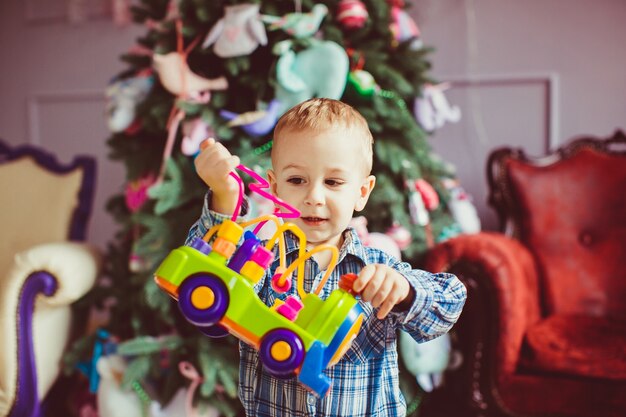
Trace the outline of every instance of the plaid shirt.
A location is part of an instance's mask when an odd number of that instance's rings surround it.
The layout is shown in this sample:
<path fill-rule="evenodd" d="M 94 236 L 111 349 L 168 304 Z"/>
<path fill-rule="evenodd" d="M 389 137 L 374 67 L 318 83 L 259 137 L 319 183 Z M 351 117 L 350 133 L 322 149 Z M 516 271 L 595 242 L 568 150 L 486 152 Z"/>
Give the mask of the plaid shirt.
<path fill-rule="evenodd" d="M 365 315 L 362 327 L 348 352 L 336 365 L 324 372 L 332 381 L 332 386 L 325 398 L 319 398 L 298 383 L 297 378 L 278 379 L 265 372 L 256 349 L 240 341 L 240 368 L 239 395 L 248 416 L 286 416 L 290 417 L 323 416 L 369 417 L 374 416 L 404 416 L 406 412 L 405 400 L 400 392 L 398 379 L 397 328 L 406 331 L 418 342 L 430 340 L 447 332 L 459 317 L 466 298 L 466 289 L 454 275 L 443 273 L 433 274 L 419 270 L 413 270 L 409 264 L 396 260 L 382 251 L 364 246 L 353 229 L 349 228 L 345 232 L 337 266 L 319 295 L 324 300 L 338 287 L 338 278 L 345 273 L 358 273 L 366 264 L 384 264 L 390 266 L 402 274 L 414 289 L 415 299 L 408 311 L 392 311 L 383 321 L 375 318 L 375 309 L 368 303 L 359 301 Z M 187 240 L 189 244 L 194 237 L 202 237 L 210 227 L 230 217 L 210 210 L 210 193 L 208 193 L 201 218 L 192 226 Z M 289 295 L 297 294 L 295 282 L 288 294 L 278 294 L 271 288 L 270 278 L 278 265 L 277 258 L 266 274 L 255 286 L 260 298 L 270 307 L 276 298 L 284 299 Z M 304 287 L 306 292 L 317 287 L 324 274 L 312 258 L 305 262 Z M 286 232 L 285 239 L 288 265 L 298 257 L 298 241 L 292 233 Z"/>

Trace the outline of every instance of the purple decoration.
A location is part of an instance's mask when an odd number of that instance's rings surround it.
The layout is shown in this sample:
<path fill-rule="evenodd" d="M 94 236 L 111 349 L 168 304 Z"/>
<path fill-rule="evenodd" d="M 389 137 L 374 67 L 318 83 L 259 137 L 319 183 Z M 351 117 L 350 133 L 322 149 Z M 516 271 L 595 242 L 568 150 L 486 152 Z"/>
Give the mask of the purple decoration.
<path fill-rule="evenodd" d="M 270 103 L 264 115 L 259 119 L 247 124 L 239 125 L 243 130 L 251 136 L 256 137 L 263 136 L 269 133 L 274 127 L 278 118 L 278 110 L 281 108 L 279 100 L 274 99 Z M 237 113 L 221 109 L 220 114 L 224 119 L 231 121 L 241 116 Z"/>
<path fill-rule="evenodd" d="M 205 327 L 214 325 L 224 316 L 229 304 L 229 293 L 226 287 L 219 278 L 211 274 L 199 274 L 186 278 L 180 286 L 178 302 L 180 310 L 188 321 L 196 326 Z M 208 309 L 199 309 L 194 306 L 191 301 L 191 296 L 194 290 L 199 287 L 208 287 L 214 292 L 214 302 Z"/>
<path fill-rule="evenodd" d="M 211 252 L 211 246 L 201 238 L 195 238 L 192 242 L 190 246 L 195 249 L 204 254 L 207 255 Z"/>
<path fill-rule="evenodd" d="M 40 399 L 37 390 L 37 376 L 33 341 L 32 326 L 35 300 L 39 292 L 49 297 L 54 294 L 58 285 L 56 278 L 46 271 L 39 271 L 31 274 L 26 280 L 21 290 L 18 305 L 18 320 L 17 337 L 18 343 L 17 362 L 18 370 L 16 400 L 8 417 L 39 417 L 43 416 L 40 403 Z"/>
<path fill-rule="evenodd" d="M 260 266 L 265 270 L 274 259 L 274 255 L 272 251 L 270 251 L 263 246 L 259 246 L 251 257 L 250 260 L 254 262 Z"/>
<path fill-rule="evenodd" d="M 293 375 L 304 359 L 304 346 L 299 336 L 292 331 L 287 329 L 277 329 L 269 332 L 263 337 L 259 351 L 261 360 L 268 372 L 277 377 L 282 378 L 287 378 Z M 271 354 L 271 349 L 273 345 L 280 341 L 285 341 L 291 348 L 291 354 L 285 361 L 279 361 L 273 358 Z"/>
<path fill-rule="evenodd" d="M 228 264 L 229 268 L 236 272 L 240 272 L 241 269 L 244 265 L 250 258 L 260 244 L 260 240 L 252 233 L 247 230 L 244 235 L 245 239 L 244 241 L 231 258 Z"/>

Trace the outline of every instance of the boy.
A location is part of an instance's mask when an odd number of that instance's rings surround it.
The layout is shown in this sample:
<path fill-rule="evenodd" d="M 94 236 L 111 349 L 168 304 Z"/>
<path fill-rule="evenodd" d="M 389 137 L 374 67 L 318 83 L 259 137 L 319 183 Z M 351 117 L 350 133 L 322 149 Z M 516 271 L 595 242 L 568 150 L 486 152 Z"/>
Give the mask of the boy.
<path fill-rule="evenodd" d="M 324 399 L 308 392 L 295 378 L 277 379 L 265 372 L 255 349 L 240 342 L 240 370 L 239 395 L 248 416 L 404 416 L 406 411 L 405 401 L 399 389 L 396 343 L 396 329 L 402 328 L 418 341 L 426 341 L 447 332 L 459 317 L 466 297 L 465 287 L 454 275 L 416 270 L 378 250 L 364 247 L 348 224 L 354 213 L 363 209 L 375 184 L 375 177 L 371 175 L 373 138 L 363 117 L 351 107 L 339 101 L 327 99 L 311 99 L 296 106 L 283 115 L 275 127 L 272 154 L 272 169 L 267 172 L 272 193 L 300 210 L 302 216 L 291 220 L 303 230 L 307 238 L 307 250 L 322 243 L 334 245 L 340 250 L 339 262 L 319 296 L 324 299 L 337 287 L 340 275 L 351 272 L 358 274 L 352 288 L 361 295 L 361 303 L 365 316 L 362 328 L 344 358 L 325 372 L 334 382 Z M 220 144 L 208 138 L 195 162 L 198 174 L 210 188 L 201 217 L 190 230 L 187 243 L 195 237 L 202 237 L 211 226 L 230 217 L 235 209 L 239 190 L 236 181 L 228 175 L 239 163 L 238 157 L 232 155 Z M 306 292 L 318 285 L 331 258 L 327 250 L 306 261 L 304 285 Z M 276 298 L 287 296 L 275 293 L 269 283 L 276 261 L 257 285 L 259 296 L 270 307 Z M 286 233 L 287 260 L 290 264 L 297 256 L 298 242 L 291 233 Z M 293 284 L 290 294 L 296 293 Z"/>

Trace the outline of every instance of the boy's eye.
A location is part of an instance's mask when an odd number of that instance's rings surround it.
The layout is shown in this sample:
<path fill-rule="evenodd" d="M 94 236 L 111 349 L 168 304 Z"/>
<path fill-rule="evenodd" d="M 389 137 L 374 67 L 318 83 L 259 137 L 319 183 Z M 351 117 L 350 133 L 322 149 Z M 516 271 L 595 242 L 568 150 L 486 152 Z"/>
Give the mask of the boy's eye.
<path fill-rule="evenodd" d="M 298 185 L 302 184 L 304 182 L 303 178 L 296 177 L 292 177 L 287 179 L 287 182 L 291 184 Z"/>
<path fill-rule="evenodd" d="M 326 185 L 333 187 L 339 186 L 343 184 L 344 182 L 340 180 L 334 179 L 328 179 L 326 180 L 325 181 Z"/>

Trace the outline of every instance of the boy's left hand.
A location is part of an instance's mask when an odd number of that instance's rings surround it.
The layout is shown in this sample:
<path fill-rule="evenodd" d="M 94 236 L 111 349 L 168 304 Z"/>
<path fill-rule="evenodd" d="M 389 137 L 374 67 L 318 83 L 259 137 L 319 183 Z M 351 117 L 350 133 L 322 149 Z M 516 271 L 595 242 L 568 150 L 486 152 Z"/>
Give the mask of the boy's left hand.
<path fill-rule="evenodd" d="M 389 266 L 382 264 L 371 264 L 365 266 L 361 271 L 353 284 L 353 290 L 361 296 L 362 300 L 370 302 L 372 306 L 379 309 L 377 313 L 377 318 L 382 320 L 386 317 L 393 307 L 407 300 L 412 301 L 412 289 L 405 277 Z"/>

